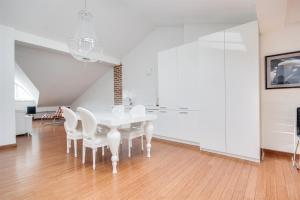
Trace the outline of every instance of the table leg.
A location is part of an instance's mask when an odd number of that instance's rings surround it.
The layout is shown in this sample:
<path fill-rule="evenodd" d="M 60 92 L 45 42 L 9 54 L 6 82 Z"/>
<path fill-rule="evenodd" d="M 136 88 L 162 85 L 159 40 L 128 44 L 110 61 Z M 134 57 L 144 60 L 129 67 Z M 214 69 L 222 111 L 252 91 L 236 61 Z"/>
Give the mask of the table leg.
<path fill-rule="evenodd" d="M 146 136 L 147 146 L 146 144 L 147 150 L 147 157 L 149 157 L 150 159 L 151 155 L 151 141 L 154 131 L 154 127 L 153 122 L 149 121 L 146 124 L 145 128 Z"/>
<path fill-rule="evenodd" d="M 120 141 L 120 133 L 117 129 L 117 127 L 111 127 L 111 129 L 109 133 L 108 132 L 107 137 L 109 148 L 112 154 L 111 160 L 112 162 L 113 172 L 111 173 L 116 174 L 117 172 L 117 166 L 118 156 L 118 152 Z"/>

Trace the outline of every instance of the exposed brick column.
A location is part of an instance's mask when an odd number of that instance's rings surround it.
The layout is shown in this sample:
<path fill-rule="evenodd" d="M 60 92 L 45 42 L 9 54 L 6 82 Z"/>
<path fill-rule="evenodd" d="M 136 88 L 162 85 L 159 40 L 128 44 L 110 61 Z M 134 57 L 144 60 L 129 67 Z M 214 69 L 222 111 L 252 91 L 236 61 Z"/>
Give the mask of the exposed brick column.
<path fill-rule="evenodd" d="M 122 64 L 114 66 L 114 104 L 117 105 L 121 105 L 122 103 L 122 96 L 123 98 L 122 91 Z"/>

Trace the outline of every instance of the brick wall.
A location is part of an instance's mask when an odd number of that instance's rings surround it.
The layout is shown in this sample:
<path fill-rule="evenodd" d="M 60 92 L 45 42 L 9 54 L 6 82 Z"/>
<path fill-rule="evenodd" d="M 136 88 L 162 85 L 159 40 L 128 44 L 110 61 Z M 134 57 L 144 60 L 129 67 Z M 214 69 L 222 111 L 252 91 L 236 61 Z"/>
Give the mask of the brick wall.
<path fill-rule="evenodd" d="M 114 66 L 114 104 L 117 105 L 121 105 L 122 103 L 122 65 L 116 65 L 118 66 Z"/>

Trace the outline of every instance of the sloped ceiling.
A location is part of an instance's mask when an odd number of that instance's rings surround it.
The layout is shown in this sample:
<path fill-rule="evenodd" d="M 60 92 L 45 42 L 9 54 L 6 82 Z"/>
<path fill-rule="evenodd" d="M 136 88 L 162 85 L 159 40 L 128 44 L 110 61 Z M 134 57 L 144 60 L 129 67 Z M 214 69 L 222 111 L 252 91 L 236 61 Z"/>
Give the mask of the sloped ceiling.
<path fill-rule="evenodd" d="M 193 23 L 205 23 L 203 24 L 216 23 L 235 24 L 244 23 L 256 19 L 255 6 L 255 0 L 119 0 L 120 2 L 124 2 L 135 10 L 139 12 L 153 23 L 159 26 L 179 25 Z"/>
<path fill-rule="evenodd" d="M 38 89 L 40 93 L 39 106 L 71 105 L 75 100 L 78 97 L 108 70 L 112 67 L 106 64 L 96 63 L 83 63 L 75 60 L 70 55 L 62 54 L 61 53 L 45 49 L 17 44 L 16 47 L 16 52 L 15 59 L 24 72 Z"/>
<path fill-rule="evenodd" d="M 218 23 L 233 24 L 242 23 L 256 19 L 255 8 L 255 0 L 143 0 L 87 0 L 87 8 L 93 13 L 97 35 L 101 42 L 105 53 L 121 59 L 132 49 L 150 32 L 158 26 L 182 26 L 185 24 L 202 24 Z M 68 55 L 63 54 L 53 51 L 18 44 L 16 47 L 16 61 L 31 80 L 40 91 L 40 106 L 69 105 L 88 88 L 91 84 L 105 73 L 111 66 L 97 63 L 93 64 L 85 64 L 78 62 Z M 11 26 L 18 30 L 65 43 L 74 34 L 77 24 L 77 12 L 84 7 L 84 0 L 28 0 L 24 1 L 16 0 L 0 0 L 0 24 Z"/>
<path fill-rule="evenodd" d="M 77 14 L 79 10 L 83 9 L 84 5 L 84 0 L 29 0 L 24 1 L 16 0 L 0 0 L 0 24 L 11 26 L 21 31 L 27 32 L 59 41 L 66 42 L 68 38 L 72 37 L 76 29 L 78 19 Z M 120 58 L 140 41 L 147 33 L 153 29 L 153 24 L 152 24 L 129 7 L 121 2 L 114 0 L 87 0 L 87 8 L 93 13 L 95 20 L 95 25 L 98 38 L 101 42 L 104 48 L 105 53 Z"/>
<path fill-rule="evenodd" d="M 259 22 L 260 27 L 260 31 L 261 33 L 265 33 L 273 31 L 279 29 L 283 29 L 284 27 L 291 26 L 298 24 L 299 26 L 300 20 L 300 1 L 298 0 L 257 0 L 257 15 Z"/>
<path fill-rule="evenodd" d="M 87 0 L 87 8 L 94 14 L 97 34 L 103 45 L 104 51 L 113 56 L 120 58 L 124 56 L 144 38 L 146 34 L 152 30 L 157 26 L 181 25 L 189 23 L 219 23 L 234 24 L 243 23 L 251 20 L 256 19 L 255 6 L 255 0 Z M 24 1 L 16 0 L 0 0 L 0 24 L 8 25 L 22 31 L 31 33 L 52 39 L 64 42 L 73 35 L 77 24 L 77 12 L 84 7 L 84 0 L 28 0 Z"/>

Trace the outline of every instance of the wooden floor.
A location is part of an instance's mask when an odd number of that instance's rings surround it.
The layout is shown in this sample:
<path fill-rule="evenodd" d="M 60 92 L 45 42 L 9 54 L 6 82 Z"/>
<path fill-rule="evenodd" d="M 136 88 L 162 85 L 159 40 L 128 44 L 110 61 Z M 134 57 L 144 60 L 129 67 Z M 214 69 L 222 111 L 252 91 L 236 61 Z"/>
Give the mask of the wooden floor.
<path fill-rule="evenodd" d="M 173 199 L 259 199 L 283 199 L 300 199 L 300 174 L 292 168 L 289 156 L 271 153 L 267 153 L 264 160 L 260 165 L 240 160 L 202 152 L 197 149 L 185 146 L 167 143 L 156 140 L 152 142 L 152 158 L 146 158 L 146 154 L 140 151 L 140 140 L 136 141 L 133 145 L 133 154 L 131 159 L 127 159 L 127 145 L 122 144 L 117 175 L 112 175 L 110 158 L 110 154 L 107 150 L 105 157 L 100 156 L 102 151 L 98 151 L 96 170 L 92 171 L 91 156 L 91 151 L 87 151 L 87 161 L 85 165 L 81 165 L 81 145 L 79 149 L 79 156 L 76 160 L 71 152 L 70 156 L 66 154 L 66 146 L 65 133 L 62 126 L 49 126 L 43 127 L 35 123 L 36 127 L 32 137 L 22 136 L 17 138 L 17 149 L 0 150 L 0 199 L 79 199 Z"/>

